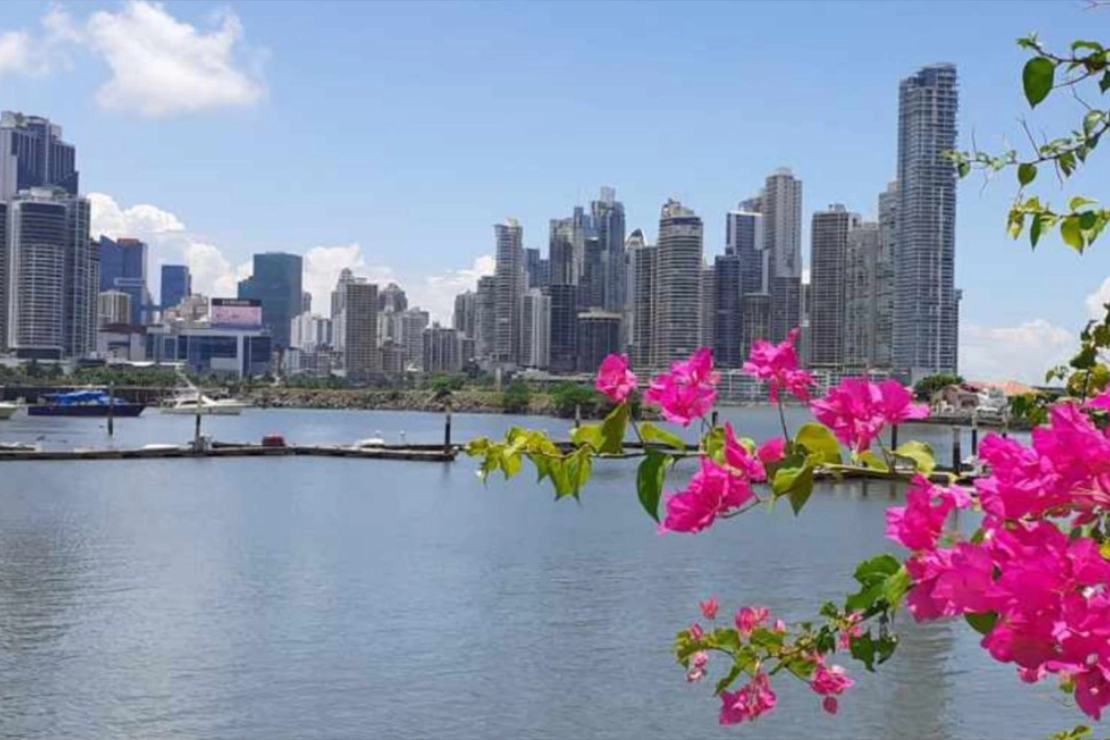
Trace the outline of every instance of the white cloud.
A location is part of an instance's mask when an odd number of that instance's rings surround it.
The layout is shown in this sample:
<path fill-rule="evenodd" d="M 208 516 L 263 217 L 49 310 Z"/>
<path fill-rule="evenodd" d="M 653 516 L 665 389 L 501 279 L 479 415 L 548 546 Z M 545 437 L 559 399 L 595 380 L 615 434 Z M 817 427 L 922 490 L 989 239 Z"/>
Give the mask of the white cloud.
<path fill-rule="evenodd" d="M 1090 294 L 1086 297 L 1085 302 L 1089 318 L 1094 319 L 1101 319 L 1105 314 L 1104 304 L 1110 303 L 1110 277 L 1107 277 L 1094 292 Z"/>
<path fill-rule="evenodd" d="M 260 102 L 267 92 L 260 73 L 264 52 L 246 45 L 241 21 L 230 10 L 213 15 L 211 28 L 203 29 L 173 17 L 160 3 L 144 0 L 129 0 L 117 11 L 96 11 L 81 23 L 59 6 L 53 4 L 41 18 L 42 32 L 23 30 L 0 31 L 0 78 L 5 74 L 41 75 L 72 66 L 71 52 L 83 48 L 104 61 L 112 75 L 97 92 L 97 102 L 103 108 L 157 117 L 221 107 L 250 107 Z"/>
<path fill-rule="evenodd" d="M 161 4 L 139 0 L 131 0 L 119 12 L 101 11 L 92 14 L 86 25 L 87 42 L 94 51 L 102 56 L 112 71 L 112 78 L 97 92 L 97 101 L 102 107 L 124 111 L 136 111 L 146 116 L 157 117 L 223 106 L 253 106 L 264 97 L 265 89 L 256 69 L 247 72 L 237 62 L 244 52 L 242 45 L 243 27 L 237 16 L 229 11 L 215 19 L 214 27 L 206 32 L 169 14 Z"/>
<path fill-rule="evenodd" d="M 988 327 L 976 325 L 962 325 L 960 335 L 960 362 L 961 374 L 970 380 L 1017 380 L 1028 383 L 1043 384 L 1045 372 L 1052 367 L 1066 361 L 1074 353 L 1078 341 L 1076 335 L 1043 319 L 1036 319 L 1011 327 Z"/>
<path fill-rule="evenodd" d="M 482 255 L 476 259 L 470 268 L 450 270 L 440 275 L 427 276 L 422 282 L 414 282 L 411 288 L 406 287 L 411 305 L 418 305 L 429 311 L 433 320 L 449 325 L 453 316 L 455 296 L 467 290 L 474 290 L 478 279 L 483 276 L 493 274 L 495 266 L 495 259 L 493 255 Z"/>

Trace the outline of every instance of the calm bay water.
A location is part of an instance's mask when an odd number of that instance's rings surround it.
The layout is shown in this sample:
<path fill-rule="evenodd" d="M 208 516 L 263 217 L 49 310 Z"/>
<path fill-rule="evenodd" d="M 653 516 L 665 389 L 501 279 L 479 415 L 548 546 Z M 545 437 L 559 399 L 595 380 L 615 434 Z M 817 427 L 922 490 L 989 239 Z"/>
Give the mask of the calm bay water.
<path fill-rule="evenodd" d="M 11 463 L 0 465 L 0 738 L 667 738 L 1039 738 L 1080 721 L 1049 686 L 1029 687 L 984 655 L 971 631 L 957 624 L 901 625 L 902 646 L 876 678 L 847 662 L 859 682 L 833 718 L 820 711 L 818 697 L 795 681 L 779 680 L 780 711 L 753 727 L 719 728 L 710 685 L 688 686 L 668 650 L 675 632 L 697 617 L 697 600 L 716 592 L 725 608 L 761 602 L 788 619 L 806 618 L 823 600 L 843 596 L 855 562 L 883 548 L 884 510 L 896 496 L 886 485 L 824 485 L 797 521 L 785 506 L 769 516 L 755 512 L 695 537 L 658 535 L 636 501 L 632 466 L 601 466 L 581 505 L 553 501 L 529 476 L 482 486 L 469 459 L 450 464 L 283 458 L 275 459 Z M 237 418 L 205 418 L 205 430 L 223 440 L 252 440 L 276 430 L 295 443 L 348 442 L 381 431 L 389 440 L 442 440 L 442 417 L 427 414 L 252 410 Z M 49 447 L 107 446 L 103 421 L 20 418 L 0 423 L 0 441 L 42 440 Z M 115 445 L 185 441 L 194 420 L 148 412 L 143 419 L 117 421 Z M 455 439 L 500 434 L 512 423 L 562 431 L 566 423 L 544 418 L 455 415 Z M 726 413 L 757 438 L 774 434 L 776 418 L 767 408 Z M 926 429 L 924 434 L 948 446 L 947 430 Z"/>

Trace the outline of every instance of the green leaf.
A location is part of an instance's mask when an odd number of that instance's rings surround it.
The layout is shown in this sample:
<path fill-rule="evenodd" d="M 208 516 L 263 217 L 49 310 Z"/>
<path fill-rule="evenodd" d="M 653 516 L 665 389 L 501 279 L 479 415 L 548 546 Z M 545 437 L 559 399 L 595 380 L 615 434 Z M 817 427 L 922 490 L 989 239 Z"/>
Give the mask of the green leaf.
<path fill-rule="evenodd" d="M 876 649 L 875 643 L 871 635 L 871 631 L 869 629 L 867 632 L 851 640 L 850 647 L 850 653 L 853 658 L 862 662 L 868 671 L 874 672 L 874 661 Z"/>
<path fill-rule="evenodd" d="M 1035 214 L 1032 220 L 1029 234 L 1032 248 L 1036 247 L 1042 234 L 1044 222 L 1042 214 Z"/>
<path fill-rule="evenodd" d="M 666 466 L 671 460 L 670 456 L 653 449 L 649 449 L 644 460 L 639 465 L 637 476 L 637 491 L 640 502 L 644 509 L 656 522 L 660 522 L 659 513 L 659 506 L 665 480 Z"/>
<path fill-rule="evenodd" d="M 1084 241 L 1078 217 L 1074 216 L 1069 216 L 1062 221 L 1060 228 L 1061 237 L 1066 244 L 1081 253 L 1084 248 Z"/>
<path fill-rule="evenodd" d="M 728 674 L 717 683 L 715 691 L 715 695 L 719 695 L 724 691 L 730 687 L 743 672 L 743 666 L 739 663 L 734 663 Z"/>
<path fill-rule="evenodd" d="M 795 515 L 801 514 L 800 513 L 808 501 L 812 494 L 814 485 L 813 472 L 813 468 L 808 465 L 788 492 L 788 498 Z"/>
<path fill-rule="evenodd" d="M 621 454 L 623 450 L 623 443 L 630 415 L 630 405 L 623 403 L 615 407 L 603 421 L 600 428 L 601 442 L 598 452 L 605 454 Z"/>
<path fill-rule="evenodd" d="M 571 494 L 577 498 L 589 479 L 592 471 L 592 456 L 589 448 L 583 447 L 568 457 L 567 462 L 568 479 L 571 486 Z"/>
<path fill-rule="evenodd" d="M 1074 196 L 1069 202 L 1069 210 L 1075 211 L 1085 206 L 1096 204 L 1097 201 L 1081 196 Z"/>
<path fill-rule="evenodd" d="M 971 171 L 971 166 L 969 162 L 965 161 L 959 161 L 957 164 L 957 172 L 959 177 L 962 178 L 966 177 Z"/>
<path fill-rule="evenodd" d="M 1026 98 L 1031 107 L 1035 107 L 1047 97 L 1054 84 L 1055 64 L 1047 58 L 1041 57 L 1034 57 L 1027 62 L 1023 70 L 1023 89 Z"/>
<path fill-rule="evenodd" d="M 1099 84 L 1099 88 L 1101 93 L 1105 93 L 1110 87 L 1110 70 L 1107 70 L 1100 79 Z"/>
<path fill-rule="evenodd" d="M 897 572 L 888 577 L 884 583 L 883 592 L 883 597 L 892 608 L 896 609 L 900 606 L 905 595 L 908 591 L 912 584 L 912 580 L 905 566 L 901 566 Z"/>
<path fill-rule="evenodd" d="M 813 422 L 801 425 L 794 442 L 804 447 L 809 452 L 818 455 L 821 463 L 834 464 L 840 464 L 842 461 L 840 444 L 834 435 L 826 426 Z"/>
<path fill-rule="evenodd" d="M 896 636 L 887 634 L 882 636 L 875 643 L 877 659 L 877 664 L 884 664 L 894 653 L 898 643 Z"/>
<path fill-rule="evenodd" d="M 1071 48 L 1073 52 L 1083 49 L 1089 49 L 1097 53 L 1101 53 L 1103 50 L 1103 46 L 1098 42 L 1083 40 L 1077 40 L 1071 43 Z"/>
<path fill-rule="evenodd" d="M 776 497 L 787 496 L 795 515 L 799 514 L 811 496 L 813 489 L 813 467 L 809 460 L 798 453 L 792 453 L 784 462 L 783 466 L 776 471 L 772 480 L 772 489 Z"/>
<path fill-rule="evenodd" d="M 1095 129 L 1102 121 L 1104 115 L 1103 112 L 1096 110 L 1091 110 L 1084 116 L 1083 125 L 1084 133 L 1086 137 L 1090 137 Z"/>
<path fill-rule="evenodd" d="M 880 458 L 869 450 L 858 454 L 858 458 L 868 466 L 866 467 L 882 472 L 889 472 L 889 468 L 885 461 Z"/>
<path fill-rule="evenodd" d="M 989 634 L 993 629 L 998 619 L 998 614 L 993 612 L 988 612 L 984 613 L 969 613 L 965 614 L 965 619 L 969 625 L 979 633 L 983 635 Z"/>
<path fill-rule="evenodd" d="M 586 424 L 578 427 L 571 432 L 571 442 L 577 446 L 589 445 L 596 450 L 600 450 L 604 443 L 602 431 L 600 424 Z"/>
<path fill-rule="evenodd" d="M 1036 178 L 1037 172 L 1037 168 L 1035 164 L 1029 163 L 1022 163 L 1018 168 L 1018 177 L 1020 185 L 1024 187 L 1030 183 Z"/>
<path fill-rule="evenodd" d="M 676 450 L 681 451 L 686 451 L 687 447 L 687 443 L 679 436 L 656 425 L 649 422 L 646 422 L 640 425 L 640 432 L 645 442 L 666 444 Z"/>
<path fill-rule="evenodd" d="M 936 467 L 936 463 L 932 449 L 928 444 L 917 441 L 911 441 L 903 444 L 894 450 L 894 454 L 898 457 L 910 460 L 914 463 L 916 470 L 926 476 L 930 475 Z"/>
<path fill-rule="evenodd" d="M 703 439 L 703 444 L 707 454 L 711 459 L 720 464 L 724 462 L 725 433 L 723 428 L 718 427 L 711 430 Z"/>

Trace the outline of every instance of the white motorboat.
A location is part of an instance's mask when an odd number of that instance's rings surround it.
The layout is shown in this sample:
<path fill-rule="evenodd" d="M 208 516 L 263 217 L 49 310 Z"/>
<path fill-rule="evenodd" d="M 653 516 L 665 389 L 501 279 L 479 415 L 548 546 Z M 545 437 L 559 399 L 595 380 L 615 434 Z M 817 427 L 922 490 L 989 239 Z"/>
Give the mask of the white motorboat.
<path fill-rule="evenodd" d="M 365 438 L 357 441 L 351 446 L 356 449 L 362 449 L 377 448 L 385 446 L 386 442 L 380 431 L 374 432 L 377 436 Z"/>
<path fill-rule="evenodd" d="M 12 402 L 0 402 L 0 420 L 5 420 L 9 419 L 20 409 L 20 405 Z"/>
<path fill-rule="evenodd" d="M 199 413 L 203 415 L 239 415 L 249 404 L 233 399 L 213 399 L 203 394 L 190 394 L 176 399 L 168 406 L 162 407 L 162 413 L 182 415 L 195 415 Z"/>

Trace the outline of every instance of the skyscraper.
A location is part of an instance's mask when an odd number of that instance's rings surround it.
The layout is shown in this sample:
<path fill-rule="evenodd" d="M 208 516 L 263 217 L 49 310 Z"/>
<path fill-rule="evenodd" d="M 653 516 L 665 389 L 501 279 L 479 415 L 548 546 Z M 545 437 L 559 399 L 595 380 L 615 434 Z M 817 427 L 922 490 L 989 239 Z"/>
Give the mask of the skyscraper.
<path fill-rule="evenodd" d="M 478 279 L 476 297 L 475 320 L 475 349 L 477 357 L 487 361 L 493 355 L 496 336 L 496 299 L 495 276 L 484 276 Z"/>
<path fill-rule="evenodd" d="M 515 364 L 520 362 L 521 354 L 520 350 L 522 335 L 521 318 L 526 280 L 523 247 L 523 229 L 515 219 L 507 219 L 505 223 L 494 226 L 496 243 L 496 264 L 494 278 L 494 314 L 495 318 L 493 356 L 495 362 L 505 364 Z"/>
<path fill-rule="evenodd" d="M 642 230 L 637 228 L 632 231 L 626 239 L 624 248 L 625 262 L 625 290 L 622 323 L 622 342 L 631 354 L 635 341 L 636 305 L 636 266 L 640 250 L 647 246 Z"/>
<path fill-rule="evenodd" d="M 114 240 L 106 236 L 101 236 L 98 243 L 99 259 L 99 291 L 119 290 L 130 295 L 130 324 L 141 325 L 148 322 L 148 309 L 153 302 L 149 292 L 147 277 L 148 246 L 140 240 L 131 238 L 119 238 Z"/>
<path fill-rule="evenodd" d="M 549 249 L 549 284 L 578 285 L 582 279 L 585 257 L 585 240 L 588 234 L 590 224 L 583 207 L 574 207 L 573 215 L 569 218 L 550 220 Z"/>
<path fill-rule="evenodd" d="M 7 262 L 11 271 L 6 287 L 7 329 L 8 345 L 21 357 L 48 359 L 85 356 L 94 349 L 98 289 L 96 251 L 89 237 L 89 202 L 56 188 L 33 188 L 16 195 L 8 205 Z"/>
<path fill-rule="evenodd" d="M 776 285 L 774 276 L 773 245 L 764 228 L 765 217 L 759 210 L 767 199 L 762 195 L 743 202 L 726 215 L 726 254 L 720 261 L 721 279 L 725 282 L 717 291 L 716 319 L 722 333 L 716 338 L 717 360 L 723 367 L 739 368 L 747 358 L 754 340 L 772 338 L 771 325 L 772 287 Z M 781 280 L 776 284 L 788 287 L 790 282 Z"/>
<path fill-rule="evenodd" d="M 525 250 L 526 260 L 527 288 L 542 288 L 547 286 L 550 282 L 550 263 L 549 259 L 542 258 L 540 249 L 536 248 L 529 248 Z"/>
<path fill-rule="evenodd" d="M 738 255 L 726 253 L 715 257 L 713 286 L 714 292 L 713 320 L 714 328 L 714 358 L 717 365 L 724 368 L 740 368 L 745 358 L 742 330 L 742 322 L 741 259 Z"/>
<path fill-rule="evenodd" d="M 77 171 L 75 147 L 62 140 L 62 128 L 43 117 L 25 115 L 17 112 L 5 111 L 0 114 L 0 200 L 9 201 L 17 192 L 35 187 L 57 187 L 72 195 L 78 195 L 79 176 Z"/>
<path fill-rule="evenodd" d="M 578 310 L 579 302 L 577 286 L 566 284 L 553 284 L 549 286 L 550 306 L 549 368 L 553 372 L 574 372 L 577 366 L 578 330 Z"/>
<path fill-rule="evenodd" d="M 634 283 L 635 299 L 632 311 L 634 317 L 633 338 L 630 360 L 634 368 L 641 372 L 652 369 L 655 355 L 657 307 L 657 279 L 658 247 L 642 243 L 635 251 L 634 266 Z"/>
<path fill-rule="evenodd" d="M 424 349 L 423 366 L 425 373 L 458 373 L 462 368 L 463 364 L 468 358 L 462 357 L 461 347 L 462 343 L 458 330 L 442 327 L 437 323 L 424 330 L 423 345 Z"/>
<path fill-rule="evenodd" d="M 578 351 L 577 367 L 580 372 L 593 374 L 608 355 L 619 351 L 621 314 L 598 309 L 578 313 L 577 339 Z"/>
<path fill-rule="evenodd" d="M 715 348 L 716 310 L 715 269 L 711 266 L 704 266 L 702 270 L 701 297 L 701 307 L 699 347 Z"/>
<path fill-rule="evenodd" d="M 800 324 L 802 260 L 801 236 L 802 184 L 788 168 L 780 168 L 772 173 L 766 180 L 764 189 L 760 197 L 764 232 L 764 247 L 769 253 L 770 339 L 777 342 L 782 341 L 790 330 Z"/>
<path fill-rule="evenodd" d="M 353 379 L 364 379 L 368 376 L 380 371 L 381 365 L 377 337 L 378 285 L 356 280 L 345 284 L 343 291 L 342 321 L 344 365 L 346 377 Z"/>
<path fill-rule="evenodd" d="M 542 289 L 532 288 L 525 293 L 523 308 L 523 326 L 524 336 L 522 348 L 522 366 L 539 369 L 548 369 L 550 359 L 551 298 Z"/>
<path fill-rule="evenodd" d="M 579 293 L 580 307 L 584 309 L 595 308 L 602 308 L 606 299 L 606 262 L 607 258 L 605 247 L 597 236 L 590 235 L 585 238 L 583 272 L 579 284 L 580 289 Z"/>
<path fill-rule="evenodd" d="M 841 204 L 832 204 L 826 211 L 814 213 L 811 231 L 811 261 L 810 349 L 809 360 L 813 367 L 840 369 L 844 366 L 845 331 L 845 265 L 849 234 L 860 226 L 860 215 L 850 212 Z"/>
<path fill-rule="evenodd" d="M 274 348 L 285 348 L 289 347 L 291 319 L 300 313 L 302 294 L 303 261 L 300 255 L 277 252 L 254 254 L 252 276 L 238 283 L 238 298 L 261 300 L 263 326 L 270 330 Z"/>
<path fill-rule="evenodd" d="M 889 368 L 889 340 L 885 344 L 885 363 L 882 357 L 884 327 L 889 337 L 889 313 L 884 314 L 880 306 L 881 295 L 891 295 L 893 275 L 891 262 L 888 255 L 884 255 L 880 224 L 871 222 L 862 222 L 859 227 L 849 232 L 846 251 L 844 275 L 845 294 L 843 363 L 846 368 L 856 371 Z"/>
<path fill-rule="evenodd" d="M 625 301 L 625 213 L 623 204 L 616 200 L 615 189 L 611 187 L 601 187 L 600 199 L 591 203 L 591 222 L 593 234 L 598 238 L 602 255 L 601 264 L 601 278 L 595 281 L 602 285 L 600 306 L 609 311 L 622 311 Z"/>
<path fill-rule="evenodd" d="M 405 292 L 400 286 L 395 283 L 391 282 L 386 287 L 379 291 L 378 299 L 379 301 L 379 312 L 392 313 L 397 313 L 402 312 L 408 309 L 408 300 Z"/>
<path fill-rule="evenodd" d="M 957 75 L 954 64 L 935 64 L 921 69 L 900 83 L 899 108 L 898 171 L 899 192 L 894 267 L 896 289 L 893 358 L 895 370 L 913 381 L 931 373 L 957 371 L 958 326 L 958 296 L 954 284 L 954 262 L 957 176 L 954 164 L 944 157 L 944 152 L 956 149 Z"/>
<path fill-rule="evenodd" d="M 474 339 L 477 318 L 478 304 L 478 294 L 471 290 L 455 295 L 455 313 L 451 320 L 451 327 L 457 330 L 461 335 L 470 339 Z"/>
<path fill-rule="evenodd" d="M 191 275 L 189 268 L 184 265 L 163 265 L 161 269 L 160 304 L 163 309 L 170 308 L 178 305 L 185 298 L 192 294 Z"/>
<path fill-rule="evenodd" d="M 674 361 L 688 358 L 697 348 L 700 337 L 702 268 L 703 264 L 703 223 L 694 211 L 672 199 L 662 206 L 656 258 L 656 279 L 652 367 L 665 367 Z"/>

